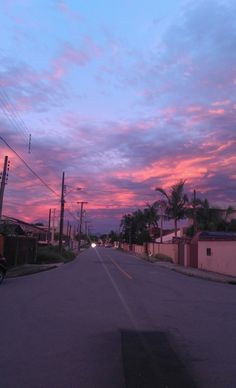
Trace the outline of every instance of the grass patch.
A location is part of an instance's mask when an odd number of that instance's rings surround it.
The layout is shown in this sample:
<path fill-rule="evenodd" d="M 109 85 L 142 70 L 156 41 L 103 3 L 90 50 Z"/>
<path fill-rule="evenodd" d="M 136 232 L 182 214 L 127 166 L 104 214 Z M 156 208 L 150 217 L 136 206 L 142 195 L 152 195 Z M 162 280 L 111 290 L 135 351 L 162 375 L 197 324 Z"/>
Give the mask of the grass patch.
<path fill-rule="evenodd" d="M 39 246 L 37 252 L 37 263 L 40 264 L 51 264 L 61 262 L 68 262 L 74 259 L 75 255 L 76 256 L 74 252 L 63 249 L 62 248 L 62 252 L 60 252 L 58 247 L 48 246 Z"/>
<path fill-rule="evenodd" d="M 156 262 L 157 261 L 172 262 L 172 258 L 170 256 L 160 253 L 156 254 L 153 258 Z"/>
<path fill-rule="evenodd" d="M 146 255 L 142 257 L 145 259 L 145 260 L 150 262 L 153 263 L 160 261 L 173 263 L 173 261 L 171 257 L 167 255 L 160 253 L 157 254 L 153 256 Z"/>

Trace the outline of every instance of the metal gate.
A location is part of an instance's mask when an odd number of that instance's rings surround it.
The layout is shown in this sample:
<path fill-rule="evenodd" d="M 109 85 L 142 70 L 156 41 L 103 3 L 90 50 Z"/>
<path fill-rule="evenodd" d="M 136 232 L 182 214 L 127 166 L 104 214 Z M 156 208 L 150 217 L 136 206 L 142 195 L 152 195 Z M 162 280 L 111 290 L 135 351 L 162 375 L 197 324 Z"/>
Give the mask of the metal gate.
<path fill-rule="evenodd" d="M 197 268 L 198 268 L 198 243 L 194 242 L 195 243 L 191 242 L 189 245 L 190 261 L 189 260 L 190 267 Z"/>
<path fill-rule="evenodd" d="M 185 241 L 183 240 L 179 240 L 178 243 L 178 264 L 185 266 L 184 265 L 184 253 Z"/>

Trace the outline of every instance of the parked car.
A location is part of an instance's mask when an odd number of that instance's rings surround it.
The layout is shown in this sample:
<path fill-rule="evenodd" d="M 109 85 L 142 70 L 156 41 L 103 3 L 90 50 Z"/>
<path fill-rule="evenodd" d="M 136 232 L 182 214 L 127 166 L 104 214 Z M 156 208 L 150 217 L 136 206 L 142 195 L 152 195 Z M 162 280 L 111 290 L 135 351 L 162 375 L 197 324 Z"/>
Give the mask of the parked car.
<path fill-rule="evenodd" d="M 7 262 L 5 257 L 3 257 L 0 253 L 0 284 L 1 284 L 3 280 L 6 275 L 7 269 Z"/>

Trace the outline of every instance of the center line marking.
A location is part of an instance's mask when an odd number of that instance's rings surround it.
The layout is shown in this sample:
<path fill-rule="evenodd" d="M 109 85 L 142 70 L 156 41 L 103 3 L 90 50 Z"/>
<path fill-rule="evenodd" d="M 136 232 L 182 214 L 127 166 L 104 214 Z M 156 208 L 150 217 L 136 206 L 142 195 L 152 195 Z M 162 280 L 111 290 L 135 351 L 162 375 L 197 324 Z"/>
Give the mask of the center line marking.
<path fill-rule="evenodd" d="M 131 280 L 132 278 L 133 280 L 133 277 L 119 266 L 110 256 L 108 256 L 111 261 L 117 268 L 120 272 Z"/>

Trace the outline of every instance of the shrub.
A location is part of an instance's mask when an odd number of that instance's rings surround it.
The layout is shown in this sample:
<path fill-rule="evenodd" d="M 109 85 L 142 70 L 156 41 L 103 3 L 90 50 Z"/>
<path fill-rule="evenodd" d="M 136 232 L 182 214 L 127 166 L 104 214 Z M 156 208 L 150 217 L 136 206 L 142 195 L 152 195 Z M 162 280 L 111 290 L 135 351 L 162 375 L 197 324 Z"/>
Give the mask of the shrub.
<path fill-rule="evenodd" d="M 51 263 L 64 262 L 71 261 L 75 257 L 75 253 L 74 252 L 63 249 L 61 253 L 60 252 L 58 247 L 48 246 L 39 246 L 37 252 L 37 263 L 47 264 Z"/>
<path fill-rule="evenodd" d="M 160 253 L 159 253 L 154 256 L 155 258 L 156 259 L 162 261 L 168 262 L 172 262 L 172 258 L 170 256 Z"/>

